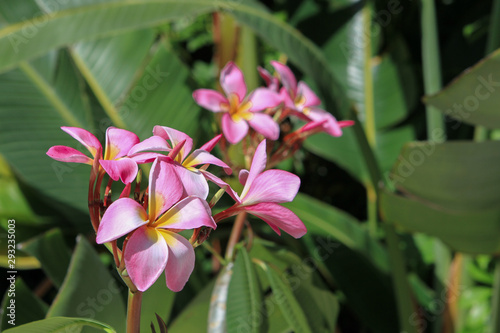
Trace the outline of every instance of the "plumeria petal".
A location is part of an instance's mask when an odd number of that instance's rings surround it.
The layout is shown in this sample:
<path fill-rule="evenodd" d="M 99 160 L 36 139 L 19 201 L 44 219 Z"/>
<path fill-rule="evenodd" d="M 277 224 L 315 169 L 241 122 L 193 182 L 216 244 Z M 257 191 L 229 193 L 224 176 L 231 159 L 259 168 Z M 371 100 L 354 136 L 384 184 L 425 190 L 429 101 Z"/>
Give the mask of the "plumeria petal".
<path fill-rule="evenodd" d="M 296 108 L 295 104 L 292 98 L 286 88 L 282 87 L 280 90 L 279 95 L 280 93 L 280 97 L 286 107 L 295 110 Z"/>
<path fill-rule="evenodd" d="M 169 251 L 168 259 L 165 270 L 166 280 L 167 287 L 174 292 L 178 292 L 182 290 L 190 276 L 194 268 L 195 260 L 195 256 L 193 246 L 183 237 L 177 234 L 166 231 L 162 233 L 165 240 L 168 245 Z"/>
<path fill-rule="evenodd" d="M 286 88 L 293 100 L 295 98 L 297 90 L 297 82 L 295 76 L 289 67 L 279 62 L 275 61 L 271 61 L 271 64 L 279 75 L 283 86 Z"/>
<path fill-rule="evenodd" d="M 278 124 L 274 121 L 272 117 L 267 114 L 261 113 L 254 113 L 252 118 L 248 122 L 251 127 L 257 132 L 261 134 L 268 139 L 273 140 L 277 140 L 279 137 L 280 129 Z"/>
<path fill-rule="evenodd" d="M 98 149 L 102 147 L 98 139 L 91 133 L 86 130 L 80 128 L 74 127 L 64 127 L 64 126 L 60 128 L 77 140 L 89 150 L 94 158 Z"/>
<path fill-rule="evenodd" d="M 114 160 L 101 160 L 99 161 L 101 165 L 108 175 L 116 182 L 119 178 L 124 184 L 128 184 L 134 181 L 134 180 L 137 175 L 138 169 L 137 162 L 129 158 L 125 157 Z"/>
<path fill-rule="evenodd" d="M 142 206 L 134 200 L 129 198 L 120 198 L 111 204 L 104 213 L 97 232 L 96 242 L 100 244 L 115 240 L 144 225 L 148 223 L 148 214 Z"/>
<path fill-rule="evenodd" d="M 251 102 L 251 106 L 249 110 L 250 112 L 254 112 L 263 110 L 269 108 L 273 108 L 279 105 L 282 101 L 282 97 L 277 93 L 269 89 L 265 88 L 258 88 L 252 92 L 249 97 L 249 102 Z"/>
<path fill-rule="evenodd" d="M 151 221 L 155 220 L 174 204 L 182 197 L 184 189 L 175 169 L 174 163 L 170 158 L 167 157 L 163 158 L 159 158 L 154 162 L 150 172 L 149 183 L 149 217 Z"/>
<path fill-rule="evenodd" d="M 356 123 L 355 122 L 351 120 L 345 120 L 341 121 L 338 121 L 339 126 L 342 128 L 352 126 Z"/>
<path fill-rule="evenodd" d="M 46 154 L 50 157 L 58 161 L 65 162 L 82 163 L 92 165 L 94 160 L 77 150 L 73 148 L 65 146 L 53 146 L 48 150 Z"/>
<path fill-rule="evenodd" d="M 139 291 L 146 291 L 158 278 L 165 269 L 169 255 L 169 249 L 165 240 L 161 233 L 152 228 L 146 226 L 142 226 L 132 233 L 126 245 L 124 252 L 125 267 L 132 281 Z"/>
<path fill-rule="evenodd" d="M 263 172 L 266 166 L 267 160 L 266 144 L 266 140 L 263 140 L 258 146 L 255 152 L 247 179 L 243 190 L 240 197 L 244 198 L 247 193 L 254 180 L 259 174 Z"/>
<path fill-rule="evenodd" d="M 239 181 L 244 187 L 248 178 L 249 172 L 249 171 L 245 169 L 241 169 L 239 175 Z"/>
<path fill-rule="evenodd" d="M 154 135 L 150 137 L 135 145 L 129 150 L 128 155 L 131 156 L 140 153 L 154 151 L 163 151 L 168 152 L 172 150 L 172 149 L 165 139 L 160 136 Z"/>
<path fill-rule="evenodd" d="M 306 233 L 307 229 L 301 220 L 290 210 L 276 203 L 261 203 L 251 206 L 244 206 L 240 209 L 247 211 L 247 212 L 260 218 L 270 225 L 272 229 L 280 235 L 280 229 L 289 234 L 295 238 L 300 238 Z"/>
<path fill-rule="evenodd" d="M 199 148 L 202 150 L 204 150 L 208 152 L 211 152 L 213 149 L 215 147 L 222 137 L 222 134 L 219 134 Z"/>
<path fill-rule="evenodd" d="M 310 88 L 305 82 L 301 81 L 298 83 L 297 94 L 298 96 L 304 99 L 303 103 L 302 104 L 303 107 L 308 107 L 320 105 L 321 103 L 320 99 L 318 97 Z"/>
<path fill-rule="evenodd" d="M 237 193 L 231 188 L 229 184 L 223 181 L 223 180 L 207 171 L 202 171 L 200 170 L 206 179 L 212 182 L 217 185 L 221 188 L 225 188 L 226 193 L 228 193 L 236 202 L 241 203 L 241 201 Z"/>
<path fill-rule="evenodd" d="M 215 112 L 219 112 L 223 111 L 223 105 L 229 105 L 229 102 L 225 96 L 219 92 L 214 90 L 208 89 L 198 89 L 193 92 L 193 97 L 196 103 L 206 109 Z"/>
<path fill-rule="evenodd" d="M 132 156 L 129 156 L 129 158 L 136 162 L 138 164 L 149 163 L 153 162 L 156 158 L 164 158 L 165 156 L 166 155 L 159 153 L 148 152 L 144 153 L 138 153 Z"/>
<path fill-rule="evenodd" d="M 279 88 L 279 82 L 278 78 L 272 75 L 265 69 L 259 66 L 258 69 L 259 75 L 263 78 L 266 83 L 267 87 L 273 91 L 278 92 Z"/>
<path fill-rule="evenodd" d="M 182 230 L 198 228 L 202 226 L 210 227 L 215 229 L 216 225 L 211 215 L 211 211 L 206 201 L 203 200 L 195 196 L 189 196 L 180 201 L 171 208 L 157 220 L 156 228 L 180 229 Z"/>
<path fill-rule="evenodd" d="M 338 137 L 342 135 L 342 131 L 340 126 L 334 116 L 326 111 L 319 109 L 315 108 L 311 108 L 306 115 L 314 121 L 318 121 L 327 120 L 323 125 L 324 131 L 331 136 Z"/>
<path fill-rule="evenodd" d="M 220 76 L 220 83 L 222 88 L 228 97 L 232 94 L 234 94 L 238 96 L 240 102 L 244 99 L 247 93 L 247 89 L 243 74 L 241 70 L 233 62 L 229 62 L 222 70 Z"/>
<path fill-rule="evenodd" d="M 184 145 L 180 151 L 177 161 L 182 162 L 187 156 L 191 150 L 193 146 L 193 140 L 186 134 L 180 131 L 164 126 L 155 126 L 153 130 L 153 134 L 161 137 L 171 142 L 172 148 L 184 141 Z"/>
<path fill-rule="evenodd" d="M 110 160 L 122 157 L 127 155 L 129 151 L 132 147 L 140 142 L 139 138 L 136 134 L 129 131 L 112 127 L 109 127 L 106 132 L 106 145 L 104 159 L 106 160 Z"/>
<path fill-rule="evenodd" d="M 241 197 L 243 205 L 251 205 L 263 202 L 273 202 L 277 203 L 290 202 L 295 198 L 300 186 L 300 178 L 297 176 L 289 172 L 281 170 L 267 170 L 256 177 L 246 195 Z"/>
<path fill-rule="evenodd" d="M 222 117 L 222 129 L 225 137 L 231 144 L 235 144 L 239 142 L 244 138 L 248 131 L 248 125 L 246 121 L 242 120 L 236 122 L 232 120 L 231 116 L 226 112 Z"/>
<path fill-rule="evenodd" d="M 211 154 L 206 151 L 198 149 L 191 154 L 187 157 L 183 163 L 183 167 L 184 166 L 188 168 L 203 164 L 210 164 L 219 166 L 223 168 L 225 172 L 229 175 L 232 173 L 232 169 L 228 165 L 218 158 Z"/>
<path fill-rule="evenodd" d="M 205 178 L 199 170 L 192 168 L 187 168 L 181 165 L 176 165 L 175 170 L 184 188 L 184 191 L 182 197 L 193 195 L 197 196 L 205 200 L 208 196 L 209 191 L 209 187 L 207 182 Z"/>

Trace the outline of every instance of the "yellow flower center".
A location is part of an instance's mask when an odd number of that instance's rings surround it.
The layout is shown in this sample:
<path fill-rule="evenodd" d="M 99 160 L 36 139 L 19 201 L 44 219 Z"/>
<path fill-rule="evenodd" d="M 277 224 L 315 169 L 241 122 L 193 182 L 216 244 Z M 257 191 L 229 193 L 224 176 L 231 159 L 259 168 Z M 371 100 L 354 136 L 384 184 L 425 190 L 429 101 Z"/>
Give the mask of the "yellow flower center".
<path fill-rule="evenodd" d="M 252 107 L 252 103 L 249 101 L 240 104 L 238 96 L 235 94 L 231 94 L 229 97 L 229 105 L 223 103 L 222 107 L 223 111 L 229 112 L 230 116 L 234 122 L 238 122 L 244 119 L 248 121 L 253 118 L 253 114 L 248 110 Z"/>

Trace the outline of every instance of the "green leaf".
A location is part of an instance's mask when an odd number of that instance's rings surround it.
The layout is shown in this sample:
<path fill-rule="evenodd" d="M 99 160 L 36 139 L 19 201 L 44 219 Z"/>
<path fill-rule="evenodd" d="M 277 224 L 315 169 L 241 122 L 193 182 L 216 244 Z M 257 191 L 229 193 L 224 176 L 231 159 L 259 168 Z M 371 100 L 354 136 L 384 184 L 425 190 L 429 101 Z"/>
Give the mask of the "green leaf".
<path fill-rule="evenodd" d="M 15 281 L 14 289 L 10 289 L 10 280 L 7 281 L 9 285 L 2 301 L 2 307 L 3 311 L 2 316 L 1 329 L 5 330 L 12 327 L 12 323 L 18 326 L 37 320 L 45 318 L 46 313 L 49 307 L 29 289 L 24 282 L 22 278 L 17 278 Z M 7 273 L 4 277 L 8 278 L 11 276 Z M 9 306 L 12 309 L 8 309 Z"/>
<path fill-rule="evenodd" d="M 390 176 L 396 185 L 402 192 L 411 194 L 432 205 L 456 211 L 492 208 L 497 205 L 500 200 L 500 174 L 490 166 L 500 164 L 500 142 L 495 141 L 477 143 L 473 142 L 449 142 L 438 144 L 431 142 L 414 142 L 406 144 L 394 167 Z"/>
<path fill-rule="evenodd" d="M 118 332 L 111 327 L 95 320 L 80 318 L 54 317 L 29 323 L 24 325 L 6 330 L 5 333 L 54 333 L 67 332 L 69 329 L 72 332 L 80 332 L 83 327 L 86 326 L 93 327 L 109 333 L 114 333 Z"/>
<path fill-rule="evenodd" d="M 499 208 L 471 210 L 451 210 L 429 205 L 427 201 L 423 201 L 416 198 L 409 198 L 387 192 L 382 190 L 380 204 L 382 216 L 385 221 L 391 222 L 411 232 L 422 232 L 440 239 L 455 250 L 466 253 L 478 254 L 482 253 L 486 254 L 500 252 L 500 213 Z"/>
<path fill-rule="evenodd" d="M 141 332 L 149 332 L 151 323 L 157 321 L 156 315 L 161 317 L 163 321 L 167 321 L 169 317 L 174 304 L 176 293 L 167 288 L 164 274 L 162 274 L 152 286 L 142 294 L 141 315 Z"/>
<path fill-rule="evenodd" d="M 120 332 L 125 331 L 125 307 L 122 293 L 123 287 L 112 277 L 107 268 L 103 266 L 98 255 L 85 238 L 79 236 L 77 243 L 66 277 L 55 300 L 52 304 L 47 315 L 49 317 L 66 316 L 70 317 L 74 316 L 91 318 L 108 323 L 114 327 Z"/>
<path fill-rule="evenodd" d="M 285 319 L 296 333 L 307 332 L 312 332 L 304 313 L 300 305 L 294 296 L 290 286 L 283 282 L 277 272 L 265 264 L 263 262 L 260 266 L 265 272 L 270 283 L 273 294 L 276 299 L 278 307 L 279 307 Z"/>
<path fill-rule="evenodd" d="M 30 63 L 22 63 L 19 68 L 4 74 L 0 75 L 0 146 L 0 152 L 12 166 L 22 180 L 43 194 L 44 200 L 58 202 L 66 204 L 83 211 L 87 210 L 87 191 L 90 168 L 79 164 L 58 162 L 49 158 L 45 153 L 52 145 L 65 145 L 78 148 L 78 142 L 61 130 L 60 126 L 65 125 L 92 128 L 91 114 L 84 97 L 79 77 L 67 54 L 67 52 L 49 54 Z M 72 212 L 66 211 L 70 223 L 79 224 Z"/>
<path fill-rule="evenodd" d="M 242 331 L 255 333 L 264 331 L 264 316 L 262 312 L 264 312 L 262 300 L 262 293 L 253 264 L 245 248 L 241 248 L 238 252 L 234 265 L 232 274 L 228 289 L 228 295 L 226 303 L 227 308 L 226 319 L 226 325 L 228 332 L 233 332 Z"/>
<path fill-rule="evenodd" d="M 27 253 L 38 259 L 42 265 L 44 271 L 58 289 L 61 286 L 64 279 L 71 260 L 71 252 L 69 248 L 66 244 L 62 233 L 60 229 L 52 229 L 44 234 L 18 245 L 22 249 Z"/>
<path fill-rule="evenodd" d="M 210 300 L 215 283 L 215 279 L 206 285 L 204 289 L 196 295 L 196 296 L 189 304 L 175 319 L 169 327 L 168 332 L 171 333 L 200 332 L 207 332 L 207 321 L 210 304 Z"/>
<path fill-rule="evenodd" d="M 305 280 L 300 280 L 296 284 L 297 287 L 293 289 L 293 293 L 304 312 L 307 318 L 313 332 L 330 332 L 335 331 L 337 319 L 340 307 L 336 298 L 330 291 L 317 287 L 309 281 Z"/>
<path fill-rule="evenodd" d="M 498 106 L 500 102 L 500 78 L 497 74 L 500 70 L 500 50 L 497 50 L 466 71 L 456 78 L 447 86 L 442 90 L 434 95 L 428 96 L 424 100 L 426 104 L 436 107 L 446 115 L 459 121 L 475 125 L 480 125 L 490 129 L 500 128 L 500 115 L 498 112 Z"/>
<path fill-rule="evenodd" d="M 56 9 L 48 13 L 40 12 L 38 16 L 4 27 L 0 31 L 0 47 L 3 51 L 0 56 L 0 72 L 11 68 L 20 62 L 39 56 L 54 48 L 73 43 L 81 40 L 108 36 L 161 24 L 182 16 L 199 14 L 212 11 L 219 6 L 229 6 L 224 3 L 216 3 L 206 0 L 166 0 L 162 1 L 154 0 L 125 2 L 116 0 L 103 0 L 99 1 L 73 1 L 64 3 L 59 2 L 54 8 L 54 3 L 43 9 Z"/>
<path fill-rule="evenodd" d="M 300 217 L 306 226 L 309 232 L 322 237 L 330 236 L 349 247 L 360 252 L 372 261 L 378 267 L 385 271 L 389 271 L 389 264 L 387 254 L 384 248 L 375 240 L 368 233 L 355 218 L 344 212 L 336 208 L 304 194 L 300 193 L 295 197 L 293 202 L 284 204 Z M 335 249 L 338 244 L 330 242 L 322 241 L 323 247 L 322 251 L 331 254 Z"/>
<path fill-rule="evenodd" d="M 347 306 L 352 309 L 361 322 L 372 332 L 398 332 L 398 319 L 394 293 L 389 276 L 376 267 L 364 256 L 357 252 L 341 244 L 329 257 L 325 259 L 325 264 L 330 270 L 340 291 L 345 295 Z"/>
<path fill-rule="evenodd" d="M 125 122 L 130 129 L 139 135 L 151 137 L 154 125 L 168 126 L 195 136 L 198 128 L 198 117 L 200 109 L 194 102 L 191 89 L 187 84 L 189 70 L 163 41 L 158 46 L 157 50 L 144 70 L 142 75 L 135 83 L 120 109 Z"/>

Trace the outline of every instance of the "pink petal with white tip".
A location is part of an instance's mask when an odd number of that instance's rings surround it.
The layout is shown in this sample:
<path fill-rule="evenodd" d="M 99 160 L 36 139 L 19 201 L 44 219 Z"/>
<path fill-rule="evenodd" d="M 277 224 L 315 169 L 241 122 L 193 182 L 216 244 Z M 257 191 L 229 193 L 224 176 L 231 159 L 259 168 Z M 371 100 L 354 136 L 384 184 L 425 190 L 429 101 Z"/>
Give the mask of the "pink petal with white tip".
<path fill-rule="evenodd" d="M 129 151 L 132 147 L 140 142 L 139 138 L 136 134 L 129 131 L 112 127 L 109 127 L 106 132 L 106 144 L 104 160 L 110 160 L 122 157 L 127 155 Z"/>
<path fill-rule="evenodd" d="M 321 100 L 319 98 L 310 88 L 305 82 L 301 81 L 298 84 L 298 86 L 297 95 L 305 99 L 304 104 L 301 106 L 307 107 L 316 106 L 321 104 Z"/>
<path fill-rule="evenodd" d="M 184 141 L 184 145 L 181 150 L 179 154 L 180 161 L 184 160 L 187 156 L 191 150 L 193 145 L 193 140 L 186 134 L 182 132 L 169 127 L 161 126 L 155 126 L 153 130 L 153 134 L 161 137 L 171 142 L 172 148 Z"/>
<path fill-rule="evenodd" d="M 87 148 L 94 158 L 98 149 L 102 147 L 98 139 L 91 133 L 86 130 L 80 128 L 74 127 L 64 127 L 64 126 L 60 128 L 77 140 Z"/>
<path fill-rule="evenodd" d="M 128 184 L 134 181 L 135 177 L 137 176 L 138 168 L 137 162 L 129 158 L 125 157 L 114 160 L 101 160 L 99 161 L 101 165 L 108 175 L 116 182 L 119 178 L 124 184 Z"/>
<path fill-rule="evenodd" d="M 165 139 L 159 136 L 154 135 L 150 137 L 135 145 L 129 150 L 128 155 L 130 156 L 139 153 L 155 151 L 163 151 L 168 152 L 172 150 L 172 149 Z"/>
<path fill-rule="evenodd" d="M 297 90 L 297 82 L 295 76 L 289 67 L 279 62 L 275 61 L 271 61 L 271 64 L 279 75 L 283 86 L 286 88 L 293 100 L 295 98 Z"/>
<path fill-rule="evenodd" d="M 224 113 L 222 117 L 222 129 L 225 137 L 231 144 L 235 144 L 241 141 L 245 137 L 248 132 L 248 125 L 246 121 L 242 120 L 237 122 L 233 121 L 231 117 L 228 113 Z"/>
<path fill-rule="evenodd" d="M 99 245 L 119 238 L 148 223 L 148 215 L 144 208 L 138 203 L 136 201 L 129 198 L 120 198 L 114 202 L 108 207 L 103 216 L 98 228 L 96 241 Z"/>
<path fill-rule="evenodd" d="M 258 88 L 252 92 L 249 97 L 249 102 L 251 102 L 251 106 L 249 110 L 250 112 L 254 112 L 263 110 L 269 108 L 273 108 L 279 105 L 282 101 L 282 97 L 278 93 L 274 92 L 269 89 L 265 88 Z"/>
<path fill-rule="evenodd" d="M 243 74 L 241 70 L 233 62 L 229 62 L 222 70 L 220 76 L 220 83 L 222 88 L 228 97 L 232 94 L 234 94 L 238 96 L 240 102 L 244 99 L 247 93 L 247 89 Z"/>
<path fill-rule="evenodd" d="M 58 161 L 65 162 L 82 163 L 92 165 L 94 160 L 77 150 L 70 147 L 64 146 L 53 146 L 48 150 L 46 154 L 50 157 Z"/>
<path fill-rule="evenodd" d="M 289 172 L 281 170 L 268 170 L 258 175 L 252 183 L 246 195 L 241 197 L 243 205 L 252 205 L 263 202 L 273 202 L 277 203 L 290 202 L 295 198 L 300 186 L 300 178 L 297 176 Z"/>
<path fill-rule="evenodd" d="M 210 164 L 215 165 L 224 168 L 225 173 L 229 175 L 232 173 L 232 169 L 228 165 L 218 158 L 211 154 L 206 151 L 199 149 L 197 149 L 184 160 L 183 165 L 188 168 L 203 164 Z"/>
<path fill-rule="evenodd" d="M 215 229 L 216 225 L 211 215 L 211 211 L 206 201 L 203 200 L 195 196 L 189 196 L 180 201 L 171 208 L 157 220 L 156 228 L 167 229 L 178 229 L 185 230 L 198 228 L 202 226 L 210 227 Z"/>
<path fill-rule="evenodd" d="M 181 199 L 184 189 L 182 183 L 177 174 L 174 163 L 170 158 L 167 157 L 163 158 L 159 158 L 153 163 L 149 179 L 149 217 L 151 221 L 155 220 L 168 209 Z"/>
<path fill-rule="evenodd" d="M 266 140 L 263 140 L 258 146 L 255 152 L 246 182 L 243 190 L 241 194 L 242 199 L 246 195 L 250 188 L 253 182 L 258 175 L 264 171 L 267 163 Z"/>
<path fill-rule="evenodd" d="M 267 114 L 261 113 L 254 113 L 252 119 L 248 120 L 249 125 L 257 132 L 261 134 L 268 139 L 273 140 L 277 140 L 279 137 L 280 129 L 278 124 L 274 121 L 272 117 Z"/>
<path fill-rule="evenodd" d="M 224 105 L 228 106 L 229 103 L 226 97 L 219 92 L 214 90 L 208 89 L 198 89 L 193 92 L 193 97 L 196 103 L 206 109 L 215 112 L 219 112 L 223 111 Z"/>
<path fill-rule="evenodd" d="M 256 216 L 268 223 L 274 231 L 280 234 L 279 228 L 280 229 L 289 234 L 295 238 L 300 238 L 308 231 L 302 221 L 290 210 L 276 203 L 261 203 L 254 205 L 241 207 L 241 209 L 246 211 L 251 214 Z"/>
<path fill-rule="evenodd" d="M 147 290 L 158 278 L 165 269 L 169 255 L 169 249 L 165 240 L 161 233 L 152 228 L 144 226 L 135 231 L 130 237 L 125 247 L 124 254 L 125 265 L 127 272 L 137 289 L 141 291 Z"/>
<path fill-rule="evenodd" d="M 161 232 L 168 245 L 169 251 L 168 259 L 165 270 L 167 288 L 177 293 L 183 289 L 191 274 L 194 268 L 195 260 L 195 256 L 193 247 L 188 240 L 177 234 L 166 231 L 168 232 Z"/>

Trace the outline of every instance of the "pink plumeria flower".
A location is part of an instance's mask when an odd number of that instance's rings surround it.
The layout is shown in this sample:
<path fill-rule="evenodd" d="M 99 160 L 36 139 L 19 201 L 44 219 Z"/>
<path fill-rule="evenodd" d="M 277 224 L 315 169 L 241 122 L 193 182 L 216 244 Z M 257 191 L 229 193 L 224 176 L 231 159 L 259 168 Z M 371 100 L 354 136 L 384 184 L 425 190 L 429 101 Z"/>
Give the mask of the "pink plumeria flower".
<path fill-rule="evenodd" d="M 193 145 L 193 140 L 187 134 L 165 126 L 155 126 L 153 130 L 153 136 L 136 145 L 130 150 L 129 155 L 133 159 L 139 162 L 148 162 L 162 155 L 157 153 L 147 153 L 150 151 L 159 151 L 170 152 L 181 144 L 183 145 L 174 157 L 175 165 L 175 169 L 183 184 L 185 196 L 195 195 L 203 199 L 207 199 L 209 192 L 209 187 L 206 179 L 207 171 L 197 169 L 196 166 L 208 164 L 216 165 L 222 167 L 227 174 L 231 174 L 232 170 L 228 165 L 216 157 L 209 153 L 219 141 L 220 135 L 214 138 L 200 148 L 195 150 L 191 153 Z"/>
<path fill-rule="evenodd" d="M 106 132 L 106 141 L 103 159 L 99 160 L 100 164 L 112 179 L 116 181 L 120 178 L 124 184 L 130 183 L 135 179 L 138 169 L 137 163 L 126 156 L 132 146 L 136 145 L 140 141 L 136 134 L 129 131 L 112 127 L 109 127 Z M 61 129 L 77 140 L 88 149 L 92 156 L 91 158 L 77 150 L 73 148 L 65 146 L 53 146 L 48 150 L 47 155 L 56 160 L 66 162 L 82 163 L 92 165 L 95 158 L 100 158 L 100 156 L 96 156 L 97 152 L 102 149 L 102 145 L 94 135 L 86 130 L 74 127 L 61 127 Z"/>
<path fill-rule="evenodd" d="M 265 88 L 257 88 L 247 97 L 247 88 L 242 72 L 233 62 L 229 62 L 221 71 L 220 82 L 222 88 L 225 92 L 226 96 L 217 91 L 208 89 L 199 89 L 193 92 L 193 97 L 199 105 L 213 112 L 222 112 L 222 131 L 229 142 L 233 144 L 237 143 L 243 139 L 248 132 L 249 126 L 265 137 L 272 140 L 277 140 L 279 136 L 279 126 L 269 115 L 259 111 L 275 107 L 281 103 L 281 98 L 277 93 Z"/>
<path fill-rule="evenodd" d="M 301 81 L 297 83 L 295 76 L 289 67 L 277 61 L 271 61 L 271 64 L 279 75 L 283 86 L 280 91 L 283 100 L 286 107 L 292 111 L 296 111 L 293 113 L 300 118 L 311 121 L 321 123 L 323 131 L 332 136 L 338 137 L 342 135 L 342 128 L 354 124 L 350 121 L 338 122 L 333 115 L 326 111 L 317 107 L 322 103 L 318 97 L 305 82 Z"/>
<path fill-rule="evenodd" d="M 266 140 L 263 140 L 257 148 L 252 161 L 250 171 L 244 170 L 240 172 L 239 179 L 244 187 L 240 195 L 236 194 L 229 186 L 226 191 L 231 195 L 236 202 L 232 207 L 216 215 L 216 220 L 220 220 L 237 214 L 240 212 L 245 211 L 265 221 L 276 233 L 281 234 L 280 229 L 296 238 L 302 237 L 307 231 L 305 226 L 301 220 L 290 210 L 278 204 L 280 203 L 289 202 L 295 198 L 300 186 L 300 178 L 292 173 L 281 170 L 270 170 L 264 171 L 267 163 Z"/>
<path fill-rule="evenodd" d="M 181 230 L 198 228 L 202 226 L 216 228 L 210 209 L 206 201 L 194 196 L 189 196 L 181 200 L 183 193 L 182 183 L 175 171 L 175 166 L 169 157 L 155 160 L 150 173 L 149 182 L 149 199 L 147 212 L 139 203 L 129 198 L 121 198 L 112 203 L 103 216 L 97 232 L 96 242 L 101 244 L 115 240 L 130 233 L 129 238 L 123 251 L 125 266 L 131 280 L 139 291 L 145 291 L 156 281 L 163 271 L 165 271 L 167 287 L 176 292 L 182 290 L 193 270 L 195 261 L 194 247 L 183 237 L 176 233 Z"/>

